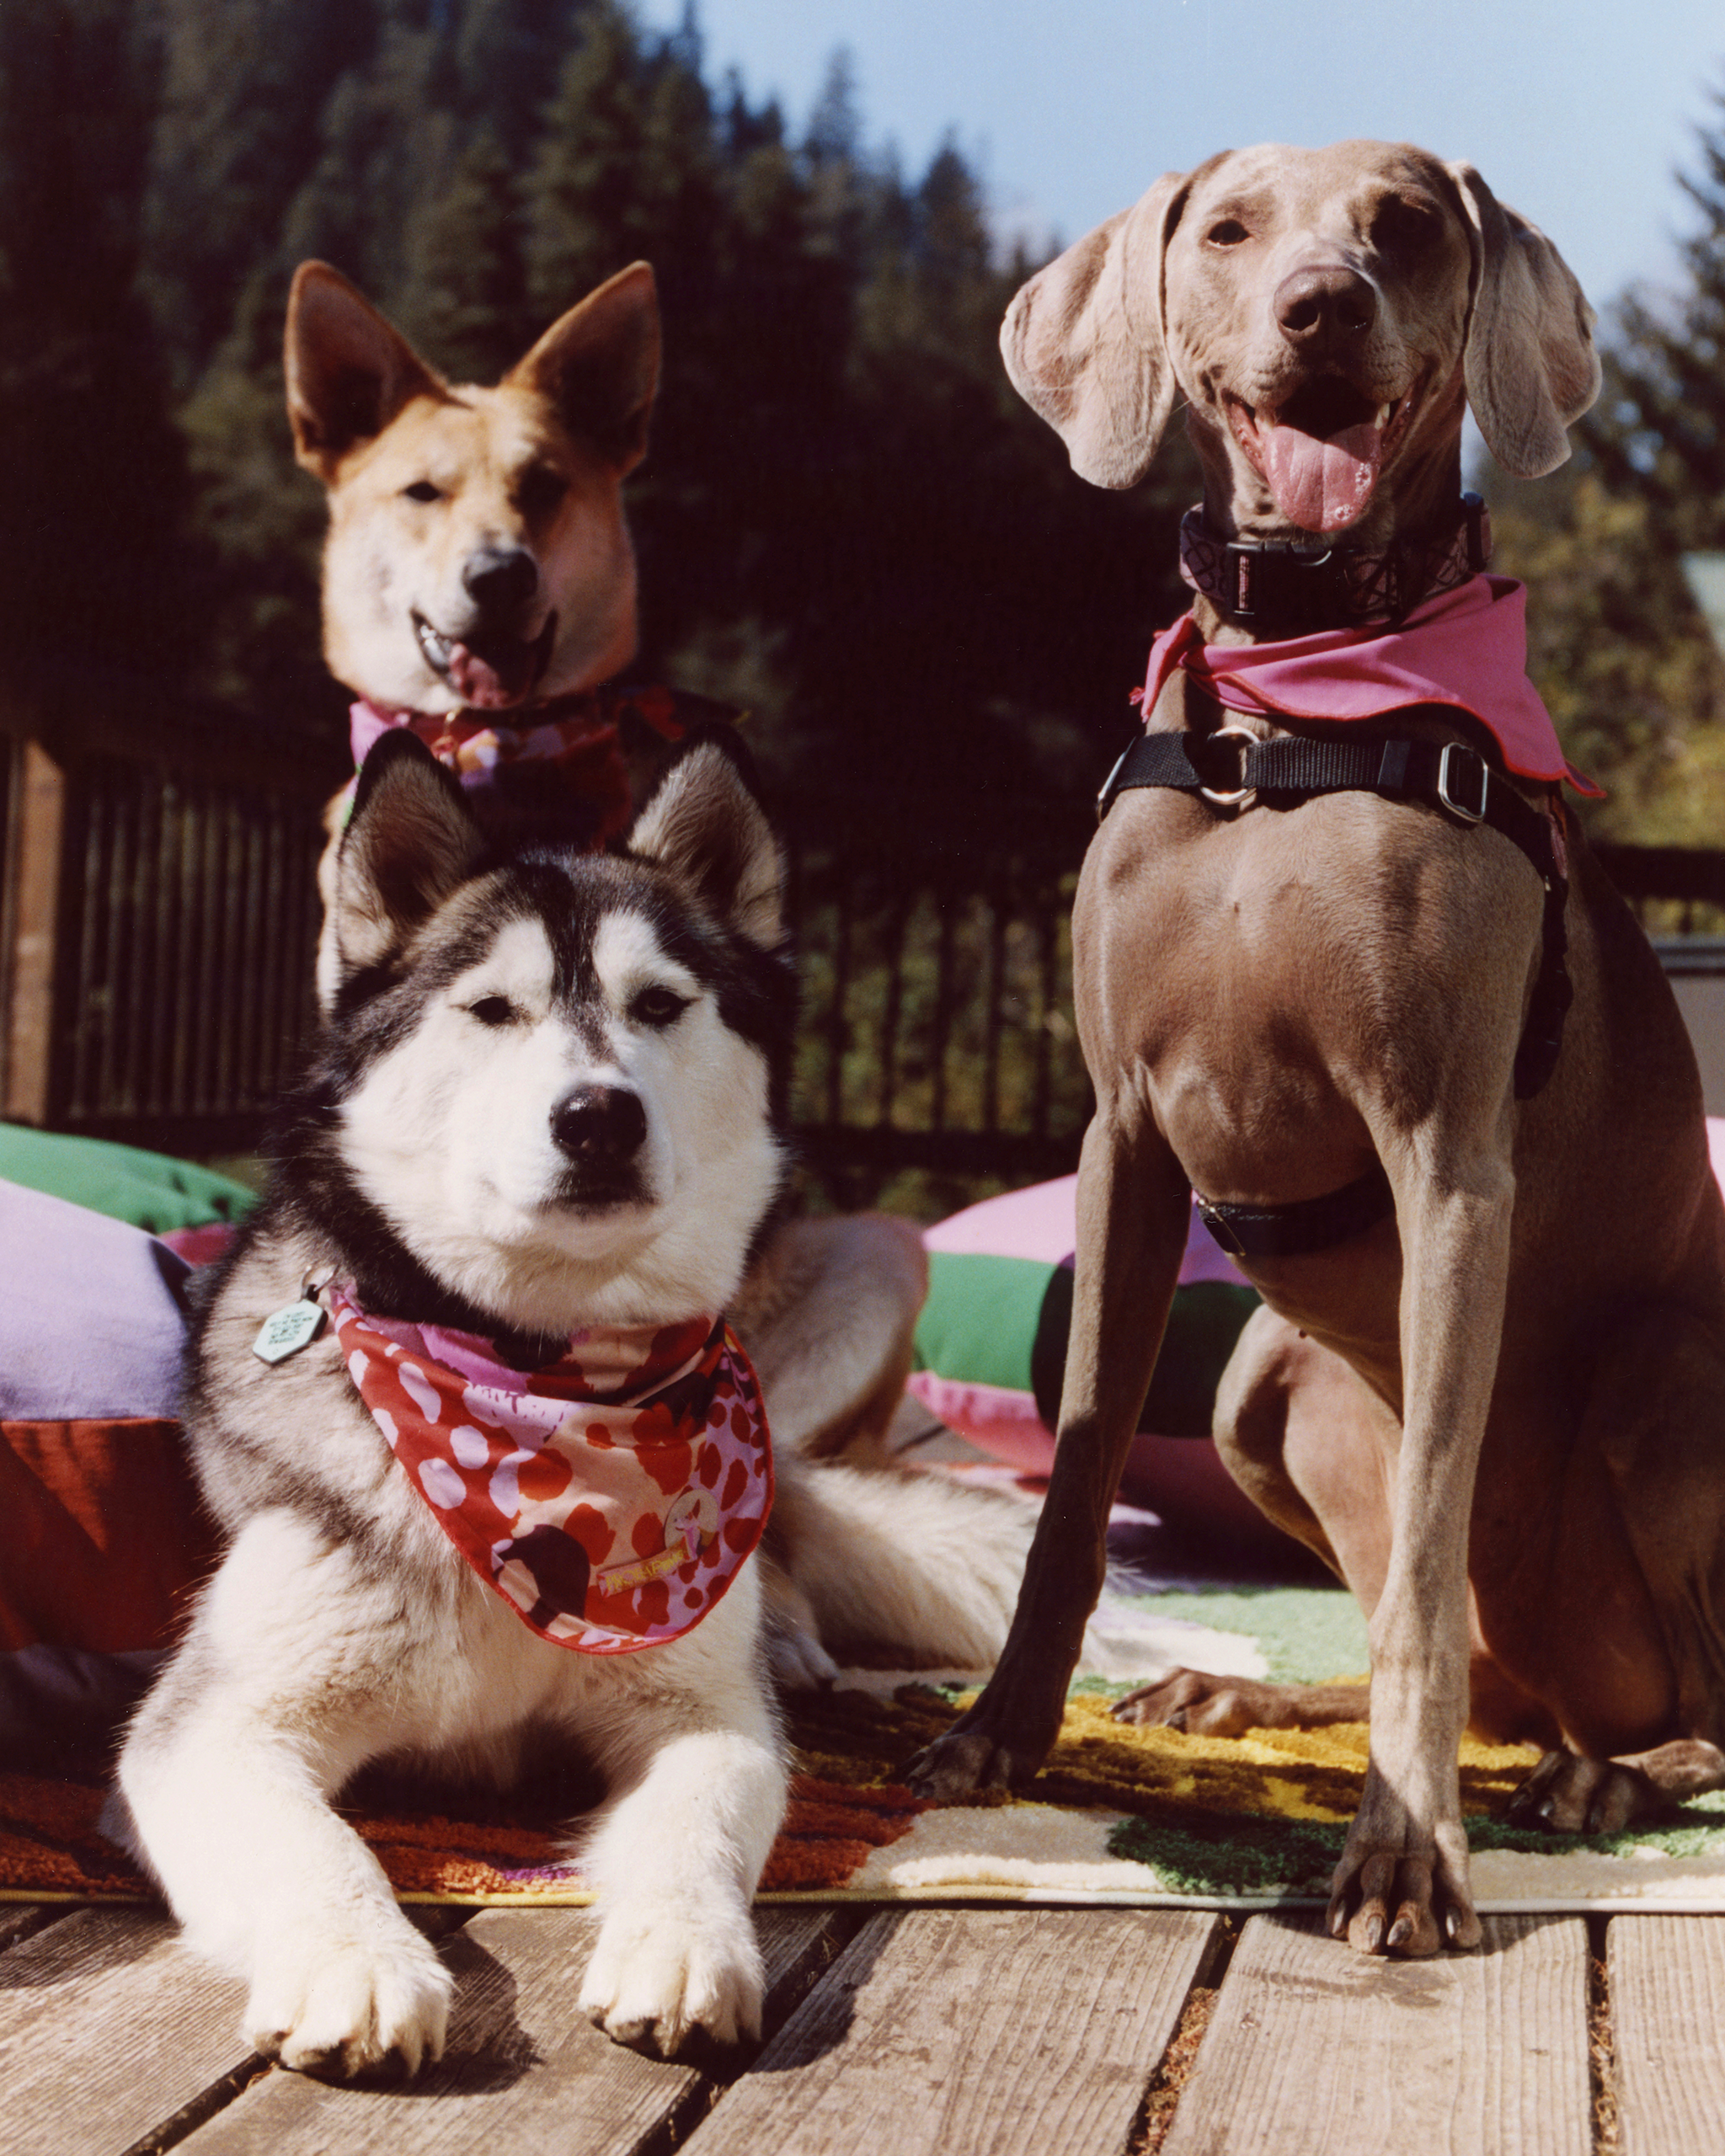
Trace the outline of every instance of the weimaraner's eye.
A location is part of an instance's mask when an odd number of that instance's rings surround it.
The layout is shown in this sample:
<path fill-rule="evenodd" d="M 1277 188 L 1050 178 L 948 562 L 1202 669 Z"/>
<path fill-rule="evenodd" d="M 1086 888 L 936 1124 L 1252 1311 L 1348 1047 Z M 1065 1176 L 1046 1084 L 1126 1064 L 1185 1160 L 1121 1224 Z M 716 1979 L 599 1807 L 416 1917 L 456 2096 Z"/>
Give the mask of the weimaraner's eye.
<path fill-rule="evenodd" d="M 1375 245 L 1386 252 L 1414 253 L 1433 243 L 1439 230 L 1438 216 L 1425 205 L 1394 197 L 1381 204 L 1372 220 L 1371 237 Z"/>
<path fill-rule="evenodd" d="M 1222 248 L 1236 246 L 1250 237 L 1246 227 L 1236 218 L 1226 218 L 1218 221 L 1205 235 L 1208 243 Z"/>

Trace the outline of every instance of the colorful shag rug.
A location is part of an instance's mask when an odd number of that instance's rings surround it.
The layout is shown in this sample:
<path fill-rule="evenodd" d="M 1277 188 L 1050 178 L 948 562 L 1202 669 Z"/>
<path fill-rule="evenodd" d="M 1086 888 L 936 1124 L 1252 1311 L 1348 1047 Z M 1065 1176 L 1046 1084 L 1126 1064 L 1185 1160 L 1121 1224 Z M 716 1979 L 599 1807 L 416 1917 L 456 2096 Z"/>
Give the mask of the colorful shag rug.
<path fill-rule="evenodd" d="M 1365 1668 L 1364 1628 L 1349 1598 L 1332 1590 L 1268 1589 L 1176 1594 L 1107 1605 L 1092 1640 L 1092 1672 L 1074 1685 L 1060 1743 L 1028 1793 L 939 1807 L 920 1801 L 893 1778 L 901 1761 L 949 1724 L 975 1689 L 958 1673 L 857 1671 L 830 1691 L 797 1698 L 789 1719 L 798 1762 L 790 1812 L 762 1881 L 762 1899 L 930 1899 L 1238 1907 L 1323 1900 L 1360 1787 L 1368 1751 L 1364 1725 L 1220 1739 L 1122 1725 L 1110 1719 L 1109 1704 L 1128 1688 L 1120 1664 L 1152 1678 L 1175 1662 L 1311 1682 Z M 1493 1816 L 1537 1758 L 1530 1748 L 1493 1748 L 1466 1741 L 1461 1772 L 1479 1905 L 1487 1913 L 1607 1908 L 1725 1909 L 1725 1793 L 1698 1800 L 1636 1833 L 1562 1841 L 1500 1826 Z M 590 1898 L 553 1818 L 355 1806 L 351 1815 L 403 1900 L 510 1904 L 581 1903 Z M 104 1793 L 99 1783 L 0 1774 L 0 1899 L 147 1899 L 149 1886 L 97 1828 Z"/>

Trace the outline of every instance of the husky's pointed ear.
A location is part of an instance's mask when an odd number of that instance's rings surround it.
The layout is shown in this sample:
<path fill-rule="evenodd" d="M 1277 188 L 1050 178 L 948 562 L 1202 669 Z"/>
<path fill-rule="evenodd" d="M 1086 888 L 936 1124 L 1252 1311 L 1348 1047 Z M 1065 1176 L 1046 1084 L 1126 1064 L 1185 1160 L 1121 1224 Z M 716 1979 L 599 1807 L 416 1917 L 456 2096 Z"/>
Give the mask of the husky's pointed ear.
<path fill-rule="evenodd" d="M 382 963 L 480 866 L 487 851 L 483 835 L 457 780 L 409 730 L 398 728 L 385 734 L 366 757 L 335 868 L 332 922 L 342 979 Z"/>
<path fill-rule="evenodd" d="M 698 741 L 667 769 L 656 791 L 639 814 L 627 839 L 628 850 L 692 883 L 705 905 L 734 933 L 768 949 L 782 941 L 783 866 L 777 841 L 734 750 L 710 738 Z"/>
<path fill-rule="evenodd" d="M 1177 223 L 1194 173 L 1166 173 L 1133 208 L 1118 214 L 1055 259 L 1022 288 L 1009 307 L 1000 339 L 1007 374 L 1021 397 L 1062 436 L 1074 471 L 1096 485 L 1120 489 L 1135 484 L 1147 471 L 1172 413 L 1177 387 L 1166 344 L 1162 313 L 1162 264 L 1167 239 Z"/>
<path fill-rule="evenodd" d="M 654 273 L 646 262 L 638 262 L 611 277 L 553 325 L 505 379 L 505 386 L 520 385 L 548 398 L 570 434 L 593 445 L 622 473 L 632 469 L 645 454 L 651 409 L 658 386 L 660 361 L 660 331 Z"/>
<path fill-rule="evenodd" d="M 1558 252 L 1537 228 L 1498 201 L 1475 168 L 1464 163 L 1445 167 L 1460 195 L 1474 255 L 1474 291 L 1463 360 L 1466 396 L 1487 444 L 1498 464 L 1517 478 L 1538 478 L 1557 467 L 1571 454 L 1566 428 L 1593 404 L 1599 392 L 1602 371 L 1592 335 L 1596 315 Z"/>
<path fill-rule="evenodd" d="M 299 462 L 328 484 L 334 480 L 343 461 L 354 448 L 377 436 L 414 397 L 445 398 L 447 387 L 391 323 L 339 273 L 320 261 L 307 261 L 295 273 L 288 304 L 285 349 L 287 403 Z"/>

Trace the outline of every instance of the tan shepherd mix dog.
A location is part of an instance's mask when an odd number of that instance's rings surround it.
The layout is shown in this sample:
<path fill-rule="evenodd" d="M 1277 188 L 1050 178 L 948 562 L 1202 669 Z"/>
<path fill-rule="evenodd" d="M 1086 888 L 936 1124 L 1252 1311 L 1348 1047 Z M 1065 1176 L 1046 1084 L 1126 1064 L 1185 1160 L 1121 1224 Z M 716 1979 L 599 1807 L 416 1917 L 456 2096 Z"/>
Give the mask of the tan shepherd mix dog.
<path fill-rule="evenodd" d="M 333 673 L 384 723 L 409 724 L 442 754 L 475 723 L 520 740 L 574 712 L 577 747 L 589 760 L 562 786 L 557 761 L 531 757 L 492 770 L 467 798 L 482 820 L 518 837 L 523 819 L 569 836 L 569 819 L 628 821 L 630 798 L 582 798 L 595 765 L 593 736 L 611 728 L 613 785 L 628 771 L 638 794 L 655 772 L 665 745 L 640 724 L 630 734 L 612 725 L 604 686 L 634 658 L 638 639 L 637 570 L 622 501 L 623 482 L 643 458 L 660 372 L 660 327 L 653 270 L 643 262 L 622 270 L 559 318 L 496 386 L 450 385 L 339 271 L 307 261 L 291 285 L 286 336 L 286 398 L 299 462 L 326 487 L 330 513 L 323 581 L 325 656 Z M 902 1396 L 927 1275 L 919 1236 L 907 1222 L 870 1215 L 785 1222 L 766 1238 L 729 1313 L 761 1378 L 777 1446 L 881 1464 L 887 1425 Z M 831 1675 L 805 1607 L 782 1608 L 777 1664 L 788 1678 Z M 335 845 L 319 869 L 327 921 L 318 959 L 320 1003 L 331 1007 L 337 965 L 328 931 Z M 970 1642 L 990 1661 L 1006 1629 L 1003 1609 L 996 1637 Z"/>

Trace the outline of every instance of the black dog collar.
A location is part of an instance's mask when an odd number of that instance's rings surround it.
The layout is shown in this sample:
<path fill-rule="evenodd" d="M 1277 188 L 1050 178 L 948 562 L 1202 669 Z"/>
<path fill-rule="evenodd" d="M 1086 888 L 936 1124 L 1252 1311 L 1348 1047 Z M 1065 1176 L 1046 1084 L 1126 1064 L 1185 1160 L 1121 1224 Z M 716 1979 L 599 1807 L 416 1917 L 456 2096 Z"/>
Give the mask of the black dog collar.
<path fill-rule="evenodd" d="M 1268 641 L 1404 616 L 1421 602 L 1462 584 L 1487 567 L 1491 552 L 1489 512 L 1482 497 L 1471 492 L 1461 496 L 1454 522 L 1434 536 L 1397 542 L 1380 552 L 1334 546 L 1316 551 L 1280 542 L 1226 540 L 1210 531 L 1198 507 L 1182 519 L 1179 563 L 1183 581 L 1230 618 Z"/>

